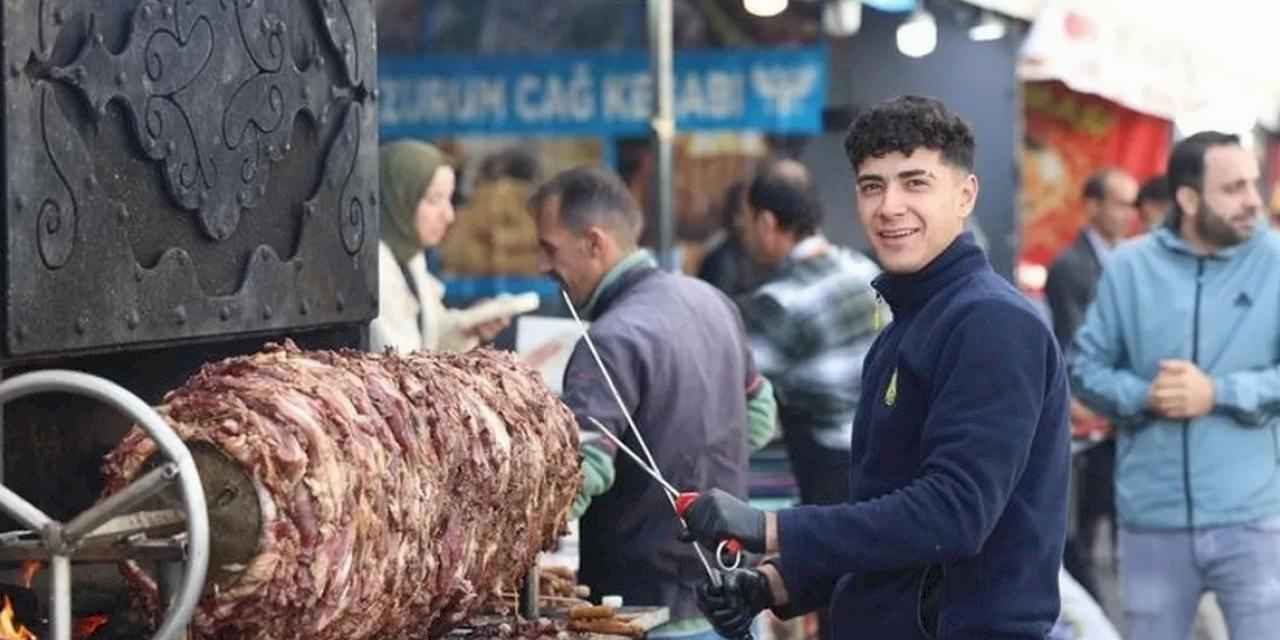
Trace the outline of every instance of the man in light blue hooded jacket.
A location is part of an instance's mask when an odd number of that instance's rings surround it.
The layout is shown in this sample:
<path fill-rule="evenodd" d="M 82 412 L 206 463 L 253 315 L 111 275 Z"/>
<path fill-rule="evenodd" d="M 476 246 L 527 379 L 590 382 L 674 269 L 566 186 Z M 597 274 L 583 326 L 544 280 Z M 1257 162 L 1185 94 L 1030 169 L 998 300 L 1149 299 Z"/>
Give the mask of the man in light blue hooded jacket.
<path fill-rule="evenodd" d="M 1166 226 L 1119 247 L 1106 262 L 1097 295 L 1075 340 L 1071 366 L 1074 391 L 1085 404 L 1114 420 L 1118 432 L 1116 487 L 1121 591 L 1131 640 L 1186 639 L 1202 592 L 1215 591 L 1234 639 L 1271 638 L 1280 632 L 1280 235 L 1268 232 L 1264 223 L 1257 162 L 1234 135 L 1203 131 L 1176 144 L 1169 161 L 1168 176 L 1175 201 Z"/>

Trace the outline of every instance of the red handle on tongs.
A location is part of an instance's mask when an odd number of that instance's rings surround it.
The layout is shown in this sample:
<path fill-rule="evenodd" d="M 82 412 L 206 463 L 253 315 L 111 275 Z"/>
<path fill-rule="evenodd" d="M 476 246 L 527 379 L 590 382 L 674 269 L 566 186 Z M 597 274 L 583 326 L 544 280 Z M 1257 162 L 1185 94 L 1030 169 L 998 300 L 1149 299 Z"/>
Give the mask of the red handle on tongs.
<path fill-rule="evenodd" d="M 700 493 L 696 492 L 681 492 L 676 495 L 675 501 L 677 514 L 683 519 L 688 508 L 700 497 Z M 725 541 L 725 550 L 733 554 L 740 554 L 742 550 L 741 543 L 737 540 L 731 538 Z"/>

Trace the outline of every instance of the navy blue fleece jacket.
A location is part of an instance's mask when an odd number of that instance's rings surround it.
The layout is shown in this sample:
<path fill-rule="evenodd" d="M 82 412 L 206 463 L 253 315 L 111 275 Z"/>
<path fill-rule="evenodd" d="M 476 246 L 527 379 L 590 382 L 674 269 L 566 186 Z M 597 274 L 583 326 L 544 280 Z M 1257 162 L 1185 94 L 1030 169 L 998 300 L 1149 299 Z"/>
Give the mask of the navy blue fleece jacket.
<path fill-rule="evenodd" d="M 922 271 L 909 275 L 883 274 L 874 284 L 892 308 L 894 318 L 868 353 L 852 442 L 851 504 L 831 507 L 801 507 L 779 512 L 779 568 L 792 600 L 783 615 L 829 606 L 835 637 L 983 639 L 1042 639 L 1058 616 L 1058 577 L 1065 534 L 1069 453 L 1067 380 L 1060 351 L 1051 331 L 1024 297 L 993 270 L 969 234 L 962 235 Z"/>

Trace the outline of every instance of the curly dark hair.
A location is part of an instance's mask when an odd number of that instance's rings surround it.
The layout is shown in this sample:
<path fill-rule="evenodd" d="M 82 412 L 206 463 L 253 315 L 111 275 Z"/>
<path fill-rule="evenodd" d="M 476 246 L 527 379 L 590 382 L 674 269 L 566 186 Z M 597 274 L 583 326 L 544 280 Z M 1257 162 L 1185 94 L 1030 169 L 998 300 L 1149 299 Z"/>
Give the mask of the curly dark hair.
<path fill-rule="evenodd" d="M 882 103 L 860 114 L 851 125 L 844 144 L 846 154 L 855 172 L 868 157 L 879 157 L 896 151 L 908 155 L 919 148 L 938 149 L 947 163 L 970 172 L 974 170 L 975 138 L 970 126 L 936 99 L 917 96 L 902 96 Z"/>

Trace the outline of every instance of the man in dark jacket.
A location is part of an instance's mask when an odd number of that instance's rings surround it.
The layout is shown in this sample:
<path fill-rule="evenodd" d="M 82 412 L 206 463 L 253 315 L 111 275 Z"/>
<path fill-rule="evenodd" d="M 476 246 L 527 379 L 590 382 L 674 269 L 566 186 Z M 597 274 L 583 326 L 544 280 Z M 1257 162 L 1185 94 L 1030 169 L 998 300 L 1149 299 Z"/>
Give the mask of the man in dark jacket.
<path fill-rule="evenodd" d="M 774 555 L 756 568 L 722 573 L 720 585 L 700 588 L 699 603 L 724 637 L 741 637 L 757 613 L 770 606 L 783 617 L 828 606 L 835 638 L 1044 639 L 1059 613 L 1058 579 L 1065 531 L 1069 450 L 1066 373 L 1056 341 L 1033 307 L 992 268 L 963 225 L 975 206 L 979 183 L 973 174 L 974 140 L 969 126 L 933 99 L 903 96 L 859 115 L 844 144 L 855 173 L 857 207 L 870 242 L 886 273 L 874 282 L 894 314 L 868 355 L 853 435 L 850 503 L 836 506 L 803 506 L 772 513 L 757 511 L 724 491 L 708 492 L 687 511 L 688 533 L 707 546 L 734 537 L 748 549 Z"/>
<path fill-rule="evenodd" d="M 1076 329 L 1082 324 L 1088 305 L 1092 300 L 1101 275 L 1103 262 L 1112 249 L 1127 236 L 1137 214 L 1137 201 L 1138 186 L 1133 177 L 1119 169 L 1107 168 L 1096 172 L 1087 179 L 1083 192 L 1087 221 L 1074 243 L 1056 257 L 1049 271 L 1045 289 L 1046 298 L 1053 317 L 1054 332 L 1060 344 L 1065 348 L 1070 345 Z"/>
<path fill-rule="evenodd" d="M 1120 169 L 1103 167 L 1086 180 L 1083 193 L 1087 221 L 1074 244 L 1058 255 L 1049 271 L 1045 289 L 1046 298 L 1052 315 L 1054 332 L 1063 351 L 1068 351 L 1075 333 L 1083 321 L 1089 304 L 1093 301 L 1105 260 L 1113 248 L 1127 236 L 1138 214 L 1137 203 L 1139 188 L 1135 179 Z M 1075 522 L 1070 522 L 1064 556 L 1064 567 L 1094 598 L 1101 598 L 1092 564 L 1095 539 L 1093 534 L 1099 521 L 1114 521 L 1114 470 L 1115 446 L 1106 421 L 1074 399 L 1069 406 L 1072 430 L 1076 437 L 1092 441 L 1091 446 L 1076 455 L 1073 461 L 1076 503 L 1072 507 Z"/>
<path fill-rule="evenodd" d="M 627 410 L 668 482 L 683 490 L 726 489 L 730 495 L 746 497 L 748 450 L 768 442 L 777 415 L 771 386 L 755 369 L 737 309 L 727 297 L 705 282 L 659 270 L 649 253 L 637 247 L 642 215 L 624 184 L 615 175 L 589 167 L 564 171 L 537 189 L 529 204 L 537 222 L 541 268 L 557 278 L 583 317 L 591 321 L 590 336 Z M 563 383 L 563 401 L 573 411 L 584 433 L 583 481 L 571 514 L 581 518 L 581 579 L 596 595 L 616 594 L 635 605 L 669 606 L 672 622 L 659 630 L 661 638 L 702 638 L 713 632 L 695 606 L 695 590 L 705 573 L 692 547 L 677 540 L 680 524 L 662 488 L 628 458 L 618 460 L 611 440 L 597 438 L 589 419 L 594 418 L 623 439 L 635 451 L 644 451 L 585 341 L 580 341 L 569 359 Z"/>

